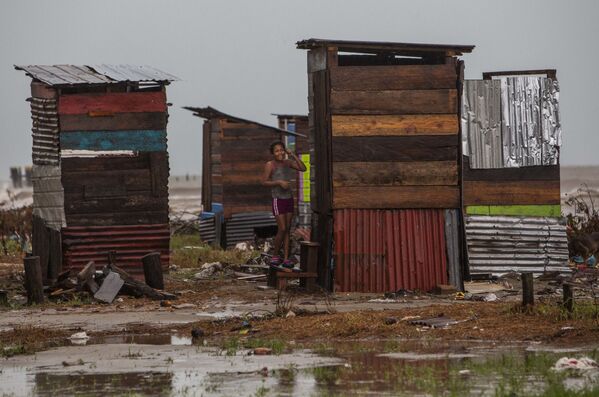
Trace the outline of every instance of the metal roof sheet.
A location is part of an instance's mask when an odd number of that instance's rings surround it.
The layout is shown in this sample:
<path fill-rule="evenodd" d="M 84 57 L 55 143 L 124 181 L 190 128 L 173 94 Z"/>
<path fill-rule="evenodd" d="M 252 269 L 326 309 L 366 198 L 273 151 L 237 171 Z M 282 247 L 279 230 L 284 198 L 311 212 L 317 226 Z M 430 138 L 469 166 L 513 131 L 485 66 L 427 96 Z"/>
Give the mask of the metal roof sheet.
<path fill-rule="evenodd" d="M 55 87 L 79 85 L 93 85 L 112 84 L 122 82 L 155 82 L 166 83 L 179 80 L 176 76 L 170 74 L 149 66 L 131 65 L 110 65 L 102 64 L 100 65 L 14 65 L 15 69 L 25 71 L 27 75 L 33 78 Z"/>
<path fill-rule="evenodd" d="M 336 40 L 310 38 L 310 39 L 299 41 L 296 44 L 298 49 L 309 49 L 332 46 L 343 52 L 372 53 L 390 53 L 400 55 L 415 56 L 433 54 L 452 56 L 456 56 L 471 52 L 476 47 L 473 45 L 457 45 L 435 44 L 413 43 L 388 42 L 366 41 Z"/>
<path fill-rule="evenodd" d="M 198 107 L 189 107 L 187 106 L 182 108 L 193 112 L 194 115 L 205 119 L 216 119 L 218 118 L 227 119 L 235 122 L 248 123 L 254 124 L 263 127 L 274 130 L 275 132 L 282 133 L 295 136 L 306 137 L 305 135 L 281 129 L 254 121 L 241 118 L 222 112 L 216 109 L 209 106 L 204 108 Z"/>

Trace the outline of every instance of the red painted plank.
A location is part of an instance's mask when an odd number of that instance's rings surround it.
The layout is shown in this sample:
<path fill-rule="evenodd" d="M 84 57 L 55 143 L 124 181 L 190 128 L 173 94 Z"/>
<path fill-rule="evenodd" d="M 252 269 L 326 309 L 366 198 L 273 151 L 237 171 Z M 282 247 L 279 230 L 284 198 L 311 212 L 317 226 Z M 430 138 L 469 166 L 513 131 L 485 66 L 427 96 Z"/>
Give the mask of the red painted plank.
<path fill-rule="evenodd" d="M 164 92 L 133 92 L 129 93 L 105 93 L 83 94 L 64 95 L 60 96 L 59 101 L 58 111 L 60 115 L 73 115 L 78 114 L 99 115 L 105 117 L 113 113 L 165 112 L 167 111 L 166 100 L 166 96 Z"/>

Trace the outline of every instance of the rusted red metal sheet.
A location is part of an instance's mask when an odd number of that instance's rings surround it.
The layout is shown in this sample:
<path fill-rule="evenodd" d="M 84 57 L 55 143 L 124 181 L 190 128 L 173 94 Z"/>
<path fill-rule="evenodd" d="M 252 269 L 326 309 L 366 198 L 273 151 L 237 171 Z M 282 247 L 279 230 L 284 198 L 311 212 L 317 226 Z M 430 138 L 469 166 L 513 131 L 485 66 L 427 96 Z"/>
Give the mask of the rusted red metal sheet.
<path fill-rule="evenodd" d="M 402 289 L 427 291 L 439 284 L 447 284 L 447 268 L 446 247 L 444 231 L 444 209 L 365 210 L 361 209 L 343 209 L 334 211 L 335 270 L 334 275 L 335 290 L 342 292 L 387 292 Z"/>
<path fill-rule="evenodd" d="M 139 276 L 143 274 L 141 258 L 151 252 L 160 252 L 162 265 L 166 269 L 169 263 L 169 254 L 170 232 L 168 224 L 151 225 L 105 226 L 90 226 L 66 227 L 62 229 L 63 258 L 63 269 L 81 270 L 89 261 L 94 261 L 97 267 L 108 264 L 108 251 L 116 251 L 116 259 L 117 265 L 131 274 Z"/>

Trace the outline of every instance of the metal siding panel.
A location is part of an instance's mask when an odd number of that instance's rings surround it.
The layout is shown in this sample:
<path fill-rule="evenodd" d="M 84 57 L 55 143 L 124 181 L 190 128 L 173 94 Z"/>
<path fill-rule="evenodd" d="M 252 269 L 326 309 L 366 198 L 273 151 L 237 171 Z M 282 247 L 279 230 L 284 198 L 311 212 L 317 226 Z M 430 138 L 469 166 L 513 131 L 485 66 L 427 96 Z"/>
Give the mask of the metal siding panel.
<path fill-rule="evenodd" d="M 335 261 L 335 280 L 336 290 L 341 292 L 380 292 L 395 291 L 399 289 L 418 289 L 428 291 L 438 284 L 447 282 L 447 268 L 445 234 L 445 221 L 444 210 L 429 209 L 425 210 L 382 210 L 342 209 L 334 211 Z"/>
<path fill-rule="evenodd" d="M 57 101 L 54 99 L 30 98 L 32 125 L 32 135 L 33 139 L 32 154 L 33 163 L 39 165 L 58 165 L 59 161 L 59 140 L 58 136 L 59 132 L 57 108 Z"/>
<path fill-rule="evenodd" d="M 146 151 L 166 151 L 166 130 L 134 130 L 132 131 L 88 131 L 66 132 L 60 134 L 60 144 L 62 149 L 69 150 L 97 150 L 102 151 L 123 150 Z"/>
<path fill-rule="evenodd" d="M 559 164 L 559 148 L 562 144 L 561 131 L 561 124 L 559 108 L 559 85 L 557 81 L 550 79 L 541 79 L 541 120 L 542 142 L 543 146 L 542 151 L 542 161 L 543 165 L 552 165 Z"/>
<path fill-rule="evenodd" d="M 175 76 L 146 65 L 142 66 L 132 65 L 106 65 L 19 65 L 15 66 L 16 69 L 25 71 L 28 75 L 51 86 L 89 85 L 108 84 L 123 82 L 164 82 L 177 81 L 180 79 Z"/>
<path fill-rule="evenodd" d="M 89 260 L 93 260 L 98 267 L 108 264 L 107 252 L 116 250 L 116 257 L 117 265 L 132 275 L 143 276 L 143 267 L 141 258 L 149 252 L 161 252 L 161 263 L 164 269 L 168 269 L 169 259 L 170 228 L 168 224 L 149 225 L 93 227 L 66 227 L 62 229 L 64 263 L 64 269 L 81 270 Z"/>
<path fill-rule="evenodd" d="M 39 217 L 45 221 L 47 225 L 53 229 L 58 230 L 65 225 L 64 198 L 64 192 L 61 181 L 61 170 L 59 166 L 41 165 L 33 165 L 32 172 L 33 196 L 33 214 Z"/>
<path fill-rule="evenodd" d="M 449 283 L 459 289 L 460 289 L 463 281 L 460 263 L 460 247 L 459 243 L 460 239 L 460 232 L 459 223 L 460 219 L 459 214 L 459 210 L 445 210 L 445 233 L 447 257 L 448 277 Z"/>
<path fill-rule="evenodd" d="M 502 77 L 496 80 L 465 80 L 462 101 L 462 136 L 463 154 L 470 157 L 470 165 L 473 169 L 480 168 L 504 168 L 539 165 L 557 165 L 561 143 L 561 126 L 559 112 L 559 86 L 557 81 L 541 77 L 515 76 L 517 77 Z"/>
<path fill-rule="evenodd" d="M 272 213 L 267 211 L 260 211 L 258 212 L 234 213 L 231 218 L 226 221 L 226 238 L 228 247 L 233 247 L 239 242 L 254 241 L 254 229 L 260 227 L 276 226 L 276 221 Z"/>
<path fill-rule="evenodd" d="M 177 81 L 181 79 L 171 74 L 162 71 L 147 65 L 118 65 L 96 64 L 89 66 L 95 70 L 95 71 L 116 81 L 133 81 L 131 82 L 148 81 L 160 82 L 167 81 Z"/>
<path fill-rule="evenodd" d="M 547 217 L 466 216 L 465 221 L 470 273 L 493 273 L 498 274 L 513 271 L 531 271 L 535 273 L 557 270 L 563 272 L 568 272 L 567 262 L 568 258 L 568 245 L 565 225 L 560 224 L 559 219 Z"/>

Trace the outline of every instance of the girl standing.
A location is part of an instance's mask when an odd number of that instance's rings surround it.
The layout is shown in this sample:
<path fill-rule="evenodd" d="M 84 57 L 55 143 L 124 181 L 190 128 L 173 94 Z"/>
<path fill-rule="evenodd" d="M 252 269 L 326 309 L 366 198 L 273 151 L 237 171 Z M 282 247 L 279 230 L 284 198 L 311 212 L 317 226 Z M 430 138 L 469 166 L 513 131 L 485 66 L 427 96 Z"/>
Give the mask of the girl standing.
<path fill-rule="evenodd" d="M 262 185 L 271 187 L 272 201 L 272 211 L 276 219 L 278 230 L 275 238 L 271 263 L 277 266 L 282 264 L 285 267 L 293 268 L 293 264 L 289 259 L 289 233 L 294 211 L 294 201 L 291 186 L 291 182 L 297 171 L 302 172 L 306 171 L 306 167 L 296 155 L 286 148 L 283 142 L 279 141 L 270 144 L 270 152 L 273 156 L 273 160 L 267 162 L 265 166 Z M 284 248 L 284 254 L 282 263 L 279 254 L 282 245 Z M 290 159 L 285 159 L 287 154 Z"/>

